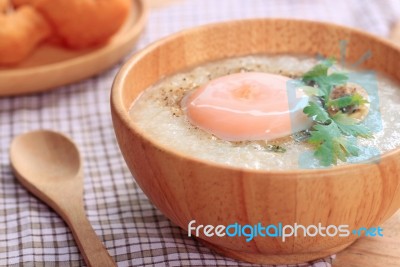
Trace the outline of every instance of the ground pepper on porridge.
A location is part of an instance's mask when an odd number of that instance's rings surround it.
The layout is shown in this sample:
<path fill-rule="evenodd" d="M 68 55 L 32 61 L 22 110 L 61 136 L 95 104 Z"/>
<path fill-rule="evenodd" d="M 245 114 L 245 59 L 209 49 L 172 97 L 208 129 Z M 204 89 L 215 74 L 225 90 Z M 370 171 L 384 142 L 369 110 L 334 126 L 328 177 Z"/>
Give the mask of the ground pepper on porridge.
<path fill-rule="evenodd" d="M 139 99 L 133 103 L 130 112 L 130 116 L 136 124 L 141 129 L 159 145 L 185 153 L 189 156 L 237 167 L 242 168 L 272 170 L 279 170 L 296 169 L 302 166 L 301 160 L 305 155 L 314 152 L 314 147 L 305 141 L 310 135 L 306 132 L 298 132 L 286 137 L 271 141 L 261 140 L 235 141 L 226 141 L 211 134 L 190 123 L 182 109 L 181 102 L 185 96 L 212 80 L 232 73 L 251 72 L 260 72 L 284 75 L 291 78 L 298 78 L 319 63 L 315 58 L 293 55 L 253 55 L 243 57 L 226 59 L 202 65 L 165 78 L 155 85 L 145 90 Z M 380 118 L 382 122 L 382 129 L 374 133 L 374 139 L 358 140 L 361 147 L 360 156 L 350 156 L 348 162 L 366 160 L 376 155 L 377 151 L 381 153 L 391 150 L 400 145 L 400 121 L 394 114 L 400 107 L 400 93 L 398 86 L 386 77 L 379 75 L 377 81 Z M 321 167 L 320 161 L 316 160 L 309 163 L 307 167 L 314 168 Z M 348 163 L 338 161 L 339 165 Z M 368 149 L 372 147 L 377 149 Z"/>

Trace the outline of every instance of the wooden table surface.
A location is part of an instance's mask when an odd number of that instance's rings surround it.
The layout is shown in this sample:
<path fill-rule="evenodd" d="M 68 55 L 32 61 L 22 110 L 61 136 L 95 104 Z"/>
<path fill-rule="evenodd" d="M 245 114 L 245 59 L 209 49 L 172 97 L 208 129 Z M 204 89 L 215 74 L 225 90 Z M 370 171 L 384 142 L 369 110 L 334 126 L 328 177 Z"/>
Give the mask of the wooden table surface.
<path fill-rule="evenodd" d="M 383 237 L 365 237 L 361 238 L 348 248 L 337 254 L 337 258 L 333 261 L 333 267 L 400 267 L 400 210 L 396 214 L 391 217 L 388 221 L 381 225 L 383 229 Z"/>

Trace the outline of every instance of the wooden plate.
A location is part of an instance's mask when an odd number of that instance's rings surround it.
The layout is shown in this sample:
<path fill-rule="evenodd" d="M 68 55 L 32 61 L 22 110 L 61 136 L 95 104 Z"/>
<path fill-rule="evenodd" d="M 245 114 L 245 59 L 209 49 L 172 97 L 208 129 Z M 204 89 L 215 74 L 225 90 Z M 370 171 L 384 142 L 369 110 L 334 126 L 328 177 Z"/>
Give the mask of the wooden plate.
<path fill-rule="evenodd" d="M 39 48 L 26 60 L 17 66 L 12 68 L 0 68 L 0 96 L 6 96 L 38 92 L 53 89 L 57 87 L 75 82 L 102 72 L 116 63 L 132 49 L 144 27 L 147 17 L 147 9 L 144 0 L 133 0 L 132 10 L 129 17 L 126 22 L 110 41 L 105 46 L 82 50 L 68 50 L 63 48 L 45 44 Z"/>

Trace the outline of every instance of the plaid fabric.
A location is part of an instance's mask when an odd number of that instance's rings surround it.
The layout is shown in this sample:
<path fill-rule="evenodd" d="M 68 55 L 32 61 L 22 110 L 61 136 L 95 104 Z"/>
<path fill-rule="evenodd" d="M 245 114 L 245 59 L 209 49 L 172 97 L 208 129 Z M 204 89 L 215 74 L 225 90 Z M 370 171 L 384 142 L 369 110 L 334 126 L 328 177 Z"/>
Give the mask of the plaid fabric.
<path fill-rule="evenodd" d="M 173 224 L 154 207 L 133 180 L 121 156 L 114 137 L 109 108 L 109 95 L 112 81 L 122 62 L 110 70 L 90 79 L 49 92 L 28 96 L 11 97 L 0 99 L 0 266 L 82 266 L 84 263 L 69 230 L 60 218 L 51 210 L 26 191 L 16 180 L 10 170 L 8 155 L 9 144 L 14 136 L 27 131 L 42 128 L 64 132 L 74 139 L 79 146 L 84 160 L 85 188 L 84 198 L 87 214 L 95 230 L 119 266 L 257 266 L 239 262 L 217 255 L 193 239 L 187 237 L 185 232 Z M 232 19 L 260 17 L 294 17 L 334 22 L 360 28 L 382 36 L 387 36 L 391 24 L 400 13 L 400 2 L 395 1 L 329 0 L 324 1 L 304 0 L 251 0 L 247 1 L 235 0 L 181 0 L 152 10 L 146 30 L 133 52 L 164 36 L 168 35 L 181 29 L 206 23 Z M 331 266 L 332 257 L 312 263 L 314 267 Z"/>

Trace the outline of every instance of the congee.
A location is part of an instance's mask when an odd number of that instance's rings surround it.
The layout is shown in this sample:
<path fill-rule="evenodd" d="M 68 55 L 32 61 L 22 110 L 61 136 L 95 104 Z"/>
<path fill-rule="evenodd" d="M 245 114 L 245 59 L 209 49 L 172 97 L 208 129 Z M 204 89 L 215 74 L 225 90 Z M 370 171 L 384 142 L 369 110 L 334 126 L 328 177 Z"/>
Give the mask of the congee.
<path fill-rule="evenodd" d="M 400 109 L 400 91 L 396 83 L 383 75 L 340 64 L 331 59 L 323 59 L 293 55 L 252 55 L 211 62 L 164 78 L 156 84 L 146 89 L 132 105 L 130 115 L 135 124 L 159 145 L 200 159 L 242 168 L 270 170 L 283 170 L 303 168 L 318 168 L 366 161 L 379 160 L 379 155 L 400 146 L 400 120 L 397 114 Z"/>

